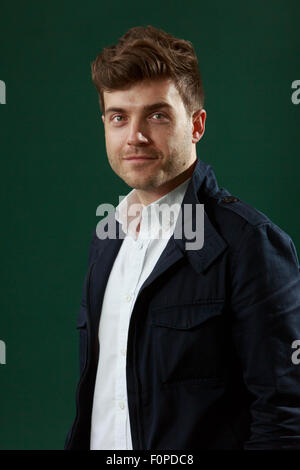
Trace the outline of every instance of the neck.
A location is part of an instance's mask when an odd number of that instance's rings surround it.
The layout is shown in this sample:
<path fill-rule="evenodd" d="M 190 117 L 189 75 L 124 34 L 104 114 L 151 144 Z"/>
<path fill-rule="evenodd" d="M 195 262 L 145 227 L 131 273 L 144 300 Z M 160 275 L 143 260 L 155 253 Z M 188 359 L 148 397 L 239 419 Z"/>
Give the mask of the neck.
<path fill-rule="evenodd" d="M 141 203 L 146 206 L 159 199 L 166 194 L 170 192 L 189 178 L 190 178 L 193 172 L 197 162 L 197 157 L 192 164 L 183 172 L 178 175 L 173 179 L 168 181 L 159 187 L 151 190 L 146 190 L 136 189 L 137 195 Z"/>

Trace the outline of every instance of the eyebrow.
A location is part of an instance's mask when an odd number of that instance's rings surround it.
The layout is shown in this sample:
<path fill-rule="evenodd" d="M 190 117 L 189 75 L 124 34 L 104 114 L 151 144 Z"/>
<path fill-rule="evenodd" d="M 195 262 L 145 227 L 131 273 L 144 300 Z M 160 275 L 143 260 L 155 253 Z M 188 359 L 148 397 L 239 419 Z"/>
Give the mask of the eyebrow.
<path fill-rule="evenodd" d="M 156 109 L 166 108 L 171 110 L 173 109 L 171 105 L 169 103 L 165 102 L 159 102 L 149 105 L 147 105 L 143 106 L 143 110 L 148 112 L 153 110 Z M 105 110 L 105 115 L 109 113 L 110 112 L 117 112 L 124 113 L 127 111 L 123 108 L 115 107 L 110 107 Z"/>

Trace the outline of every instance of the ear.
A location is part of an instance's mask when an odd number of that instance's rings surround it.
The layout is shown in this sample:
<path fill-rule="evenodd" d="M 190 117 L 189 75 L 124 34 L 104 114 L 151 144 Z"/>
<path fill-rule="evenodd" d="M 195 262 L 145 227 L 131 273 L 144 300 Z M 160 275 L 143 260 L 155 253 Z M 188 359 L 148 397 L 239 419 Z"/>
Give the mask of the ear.
<path fill-rule="evenodd" d="M 103 114 L 102 113 L 101 117 L 104 125 L 105 119 L 105 118 Z"/>
<path fill-rule="evenodd" d="M 193 134 L 192 141 L 193 143 L 197 143 L 202 137 L 205 131 L 205 129 L 206 111 L 202 108 L 194 113 L 193 116 Z"/>

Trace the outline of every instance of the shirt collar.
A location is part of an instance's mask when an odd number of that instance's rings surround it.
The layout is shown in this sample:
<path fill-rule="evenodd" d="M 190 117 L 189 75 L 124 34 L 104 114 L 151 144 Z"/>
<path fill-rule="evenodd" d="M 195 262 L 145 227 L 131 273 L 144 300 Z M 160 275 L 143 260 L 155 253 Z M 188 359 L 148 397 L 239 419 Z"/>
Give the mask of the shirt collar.
<path fill-rule="evenodd" d="M 116 208 L 115 215 L 116 220 L 122 225 L 122 230 L 136 240 L 138 237 L 143 239 L 156 238 L 160 238 L 159 234 L 167 236 L 170 231 L 174 230 L 175 224 L 181 208 L 182 201 L 191 178 L 190 177 L 174 189 L 154 202 L 146 206 L 142 205 L 139 200 L 137 195 L 137 191 L 134 189 L 124 198 Z M 136 231 L 137 227 L 140 222 L 140 228 L 139 232 Z"/>

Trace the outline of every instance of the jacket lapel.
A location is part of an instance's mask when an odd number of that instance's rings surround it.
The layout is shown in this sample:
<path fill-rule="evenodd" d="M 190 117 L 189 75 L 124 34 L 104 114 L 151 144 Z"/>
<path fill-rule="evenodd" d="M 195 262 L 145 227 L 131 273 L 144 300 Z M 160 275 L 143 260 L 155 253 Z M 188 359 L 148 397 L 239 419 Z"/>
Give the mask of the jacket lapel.
<path fill-rule="evenodd" d="M 205 203 L 204 206 L 204 221 L 203 219 L 204 228 L 203 245 L 201 249 L 193 250 L 187 249 L 188 244 L 194 241 L 185 236 L 184 223 L 185 218 L 184 213 L 187 207 L 193 208 L 191 221 L 191 228 L 194 233 L 197 229 L 196 216 L 196 205 L 200 203 L 198 195 L 201 185 L 203 186 L 204 177 L 208 176 L 212 177 L 212 175 L 206 175 L 207 171 L 211 167 L 200 160 L 198 160 L 192 177 L 183 200 L 179 217 L 178 217 L 174 233 L 176 233 L 178 226 L 181 225 L 179 232 L 183 236 L 177 239 L 173 234 L 152 272 L 142 286 L 139 293 L 148 286 L 182 257 L 186 256 L 191 265 L 199 274 L 209 267 L 216 258 L 227 248 L 227 244 L 224 239 L 220 236 L 209 219 L 205 210 Z M 217 182 L 213 177 L 211 182 Z M 211 185 L 218 189 L 217 185 Z"/>
<path fill-rule="evenodd" d="M 106 285 L 113 265 L 123 241 L 125 235 L 121 228 L 120 224 L 115 222 L 114 213 L 110 213 L 107 219 L 102 220 L 106 230 L 112 224 L 116 224 L 116 238 L 107 238 L 98 241 L 98 245 L 99 245 L 97 254 L 92 271 L 89 286 L 90 309 L 91 331 L 97 331 Z"/>

